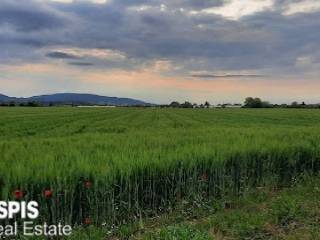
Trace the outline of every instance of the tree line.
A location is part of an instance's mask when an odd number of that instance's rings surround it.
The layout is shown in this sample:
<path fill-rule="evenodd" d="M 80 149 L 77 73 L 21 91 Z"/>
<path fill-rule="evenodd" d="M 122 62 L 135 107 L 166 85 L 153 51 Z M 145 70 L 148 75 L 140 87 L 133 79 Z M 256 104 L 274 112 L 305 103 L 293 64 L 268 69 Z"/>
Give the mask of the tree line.
<path fill-rule="evenodd" d="M 256 97 L 247 97 L 244 102 L 243 104 L 218 104 L 216 107 L 223 108 L 230 107 L 255 108 L 320 108 L 320 104 L 307 104 L 304 102 L 299 103 L 295 101 L 290 104 L 272 104 L 268 101 L 264 101 L 260 98 Z M 174 101 L 169 104 L 165 105 L 160 105 L 160 107 L 175 108 L 208 108 L 213 107 L 215 106 L 211 105 L 207 100 L 206 102 L 202 104 L 192 103 L 188 101 L 183 102 L 185 103 L 179 103 L 178 101 Z"/>
<path fill-rule="evenodd" d="M 215 107 L 224 108 L 231 107 L 254 108 L 320 108 L 320 104 L 307 104 L 304 102 L 299 103 L 295 101 L 290 104 L 272 104 L 268 101 L 264 101 L 260 98 L 256 97 L 247 97 L 243 104 L 219 104 L 216 106 L 211 105 L 208 101 L 200 104 L 194 103 L 187 101 L 180 103 L 178 101 L 174 101 L 169 104 L 156 105 L 144 106 L 142 107 L 150 107 L 171 108 L 208 108 Z M 19 106 L 22 107 L 44 107 L 61 106 L 61 105 L 68 106 L 66 105 L 73 106 L 79 106 L 77 105 L 69 104 L 65 104 L 43 103 L 34 101 L 26 102 L 16 102 L 12 101 L 7 103 L 0 103 L 0 106 L 13 107 Z M 135 107 L 141 107 L 139 106 L 132 106 Z"/>
<path fill-rule="evenodd" d="M 267 101 L 263 101 L 259 98 L 247 97 L 245 100 L 243 107 L 244 108 L 320 108 L 320 104 L 307 104 L 303 101 L 304 102 L 299 103 L 296 101 L 295 101 L 290 104 L 272 104 Z"/>
<path fill-rule="evenodd" d="M 45 106 L 45 105 L 44 105 L 39 102 L 32 101 L 28 102 L 18 102 L 10 101 L 12 102 L 9 102 L 5 103 L 7 102 L 0 103 L 0 106 L 7 107 L 14 107 L 18 106 L 23 107 L 40 107 Z M 53 104 L 48 104 L 50 105 L 49 106 L 53 106 Z M 47 107 L 49 105 L 46 105 Z"/>
<path fill-rule="evenodd" d="M 195 103 L 192 103 L 188 101 L 182 102 L 184 103 L 179 103 L 178 101 L 174 101 L 169 104 L 159 105 L 159 107 L 166 108 L 166 107 L 175 108 L 208 108 L 212 105 L 207 101 L 204 103 L 199 104 Z"/>

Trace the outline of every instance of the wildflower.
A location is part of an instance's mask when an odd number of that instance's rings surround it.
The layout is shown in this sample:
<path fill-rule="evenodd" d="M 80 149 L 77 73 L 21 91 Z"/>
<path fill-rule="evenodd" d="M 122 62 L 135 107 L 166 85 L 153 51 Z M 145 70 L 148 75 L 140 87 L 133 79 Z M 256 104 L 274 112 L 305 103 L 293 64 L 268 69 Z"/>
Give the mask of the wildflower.
<path fill-rule="evenodd" d="M 53 193 L 52 190 L 47 189 L 47 190 L 44 191 L 44 196 L 47 200 L 48 199 L 52 198 Z"/>
<path fill-rule="evenodd" d="M 86 217 L 84 220 L 84 224 L 87 225 L 91 225 L 92 223 L 92 221 L 90 217 Z"/>
<path fill-rule="evenodd" d="M 85 180 L 84 183 L 85 188 L 89 189 L 90 188 L 92 187 L 92 182 L 88 180 Z"/>
<path fill-rule="evenodd" d="M 208 174 L 207 173 L 203 173 L 201 176 L 201 180 L 204 181 L 208 181 Z"/>
<path fill-rule="evenodd" d="M 22 190 L 15 190 L 14 195 L 15 199 L 17 199 L 18 200 L 23 198 L 24 194 Z"/>

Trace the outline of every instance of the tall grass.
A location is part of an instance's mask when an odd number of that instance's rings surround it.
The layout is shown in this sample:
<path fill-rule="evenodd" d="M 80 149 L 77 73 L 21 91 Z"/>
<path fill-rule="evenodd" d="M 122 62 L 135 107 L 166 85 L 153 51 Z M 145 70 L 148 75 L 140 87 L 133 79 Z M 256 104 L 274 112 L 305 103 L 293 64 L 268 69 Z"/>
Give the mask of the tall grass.
<path fill-rule="evenodd" d="M 2 199 L 13 199 L 12 193 L 17 189 L 26 191 L 24 199 L 32 199 L 41 202 L 41 215 L 44 220 L 53 222 L 80 223 L 91 221 L 98 224 L 105 223 L 109 226 L 127 221 L 138 219 L 143 215 L 151 215 L 168 209 L 183 199 L 200 201 L 212 197 L 221 197 L 226 194 L 241 194 L 246 188 L 267 185 L 275 186 L 288 184 L 302 172 L 317 173 L 320 168 L 320 111 L 314 110 L 271 109 L 265 110 L 234 110 L 146 109 L 119 108 L 112 109 L 45 108 L 0 108 L 0 178 Z M 53 191 L 53 198 L 46 199 L 42 193 L 46 188 Z"/>

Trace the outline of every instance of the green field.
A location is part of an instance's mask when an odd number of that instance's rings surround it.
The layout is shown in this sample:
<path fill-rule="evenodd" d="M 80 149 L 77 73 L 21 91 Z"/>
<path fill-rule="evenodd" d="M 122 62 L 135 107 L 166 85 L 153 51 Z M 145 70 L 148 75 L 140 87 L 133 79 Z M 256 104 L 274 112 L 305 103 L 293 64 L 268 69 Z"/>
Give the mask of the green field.
<path fill-rule="evenodd" d="M 81 223 L 88 218 L 95 224 L 117 225 L 165 212 L 174 207 L 183 200 L 190 200 L 200 202 L 229 195 L 238 195 L 251 188 L 266 186 L 288 186 L 301 174 L 307 172 L 313 174 L 318 172 L 320 168 L 320 111 L 303 109 L 194 109 L 94 108 L 69 108 L 0 108 L 0 159 L 1 193 L 2 199 L 13 198 L 13 192 L 17 190 L 25 191 L 25 200 L 32 199 L 43 202 L 42 217 L 53 222 L 60 220 L 67 223 Z M 53 196 L 49 200 L 44 198 L 43 193 L 45 189 L 53 190 Z"/>

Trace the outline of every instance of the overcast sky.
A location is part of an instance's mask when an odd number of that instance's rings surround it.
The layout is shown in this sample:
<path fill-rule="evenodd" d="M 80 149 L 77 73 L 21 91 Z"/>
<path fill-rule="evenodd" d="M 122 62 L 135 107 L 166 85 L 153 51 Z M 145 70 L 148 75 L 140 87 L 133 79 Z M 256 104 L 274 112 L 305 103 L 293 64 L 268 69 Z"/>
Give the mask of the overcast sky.
<path fill-rule="evenodd" d="M 61 92 L 72 92 L 93 93 L 110 96 L 130 97 L 156 103 L 166 103 L 173 100 L 199 102 L 207 100 L 213 103 L 234 102 L 242 102 L 246 96 L 257 96 L 275 103 L 295 101 L 320 102 L 320 0 L 314 0 L 74 0 L 0 0 L 0 93 L 12 96 L 25 96 Z"/>

